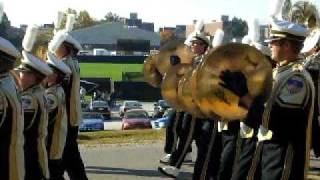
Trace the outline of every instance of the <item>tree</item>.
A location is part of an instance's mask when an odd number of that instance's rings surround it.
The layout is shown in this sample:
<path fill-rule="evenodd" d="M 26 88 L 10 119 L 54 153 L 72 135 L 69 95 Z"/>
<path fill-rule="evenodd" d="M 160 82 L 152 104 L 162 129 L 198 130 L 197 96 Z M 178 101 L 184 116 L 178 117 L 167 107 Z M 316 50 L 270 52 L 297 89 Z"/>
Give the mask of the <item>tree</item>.
<path fill-rule="evenodd" d="M 234 38 L 241 37 L 245 36 L 248 32 L 248 27 L 247 22 L 241 19 L 242 18 L 232 17 L 234 18 L 230 21 L 228 21 L 224 22 L 224 28 L 223 28 L 225 32 L 228 36 L 227 38 L 230 40 Z"/>
<path fill-rule="evenodd" d="M 232 30 L 232 35 L 235 37 L 241 37 L 245 36 L 248 32 L 248 27 L 247 22 L 239 18 L 234 17 L 231 21 L 232 27 L 233 27 Z"/>
<path fill-rule="evenodd" d="M 76 18 L 74 26 L 73 30 L 74 29 L 79 29 L 95 25 L 96 23 L 97 25 L 97 21 L 94 20 L 86 10 L 83 10 L 78 13 L 76 10 L 69 8 L 64 12 L 67 14 L 75 14 Z M 63 27 L 64 29 L 66 22 L 66 16 L 64 16 L 62 22 L 61 27 Z"/>
<path fill-rule="evenodd" d="M 75 29 L 88 27 L 97 24 L 97 23 L 89 14 L 86 10 L 81 10 L 83 11 L 80 11 L 76 19 L 76 22 Z"/>
<path fill-rule="evenodd" d="M 117 13 L 108 12 L 104 17 L 103 22 L 121 22 L 123 18 L 116 14 Z"/>

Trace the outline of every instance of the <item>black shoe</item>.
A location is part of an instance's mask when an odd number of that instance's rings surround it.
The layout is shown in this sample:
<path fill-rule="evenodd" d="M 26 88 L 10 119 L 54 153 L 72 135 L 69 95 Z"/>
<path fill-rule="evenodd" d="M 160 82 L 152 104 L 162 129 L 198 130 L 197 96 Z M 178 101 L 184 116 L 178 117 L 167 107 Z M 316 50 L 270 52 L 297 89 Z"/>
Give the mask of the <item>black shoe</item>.
<path fill-rule="evenodd" d="M 179 173 L 179 169 L 172 166 L 166 166 L 162 167 L 158 167 L 158 171 L 164 175 L 172 178 L 176 178 L 177 177 Z"/>

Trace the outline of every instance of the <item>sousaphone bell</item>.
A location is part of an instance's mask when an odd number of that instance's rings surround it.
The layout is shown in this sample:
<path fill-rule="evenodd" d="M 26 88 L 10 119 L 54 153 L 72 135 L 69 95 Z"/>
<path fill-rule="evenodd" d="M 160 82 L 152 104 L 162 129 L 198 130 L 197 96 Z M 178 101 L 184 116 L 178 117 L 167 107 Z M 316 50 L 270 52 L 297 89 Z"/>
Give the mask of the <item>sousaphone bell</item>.
<path fill-rule="evenodd" d="M 157 69 L 155 65 L 156 61 L 157 57 L 158 59 L 158 54 L 152 54 L 145 59 L 144 63 L 143 70 L 145 81 L 149 83 L 151 86 L 156 87 L 160 87 L 162 80 L 162 76 Z"/>
<path fill-rule="evenodd" d="M 221 46 L 210 52 L 205 58 L 199 66 L 194 78 L 196 82 L 195 87 L 192 88 L 195 102 L 202 112 L 209 117 L 216 114 L 222 117 L 224 121 L 240 120 L 246 117 L 248 111 L 239 105 L 239 97 L 229 90 L 219 85 L 221 81 L 219 78 L 220 73 L 225 70 L 236 71 L 241 71 L 246 76 L 249 93 L 249 95 L 253 97 L 262 96 L 267 98 L 272 88 L 272 68 L 266 57 L 257 49 L 251 46 L 243 44 L 233 43 Z"/>

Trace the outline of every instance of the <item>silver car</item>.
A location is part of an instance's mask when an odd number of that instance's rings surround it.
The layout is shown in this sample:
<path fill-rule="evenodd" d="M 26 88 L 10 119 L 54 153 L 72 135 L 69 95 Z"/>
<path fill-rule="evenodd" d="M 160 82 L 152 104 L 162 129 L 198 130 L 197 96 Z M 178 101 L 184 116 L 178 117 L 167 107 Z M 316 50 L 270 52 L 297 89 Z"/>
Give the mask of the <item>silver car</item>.
<path fill-rule="evenodd" d="M 142 109 L 142 105 L 139 101 L 135 101 L 131 100 L 132 101 L 123 101 L 122 105 L 120 106 L 119 111 L 120 117 L 123 117 L 124 114 L 127 110 L 132 109 Z"/>

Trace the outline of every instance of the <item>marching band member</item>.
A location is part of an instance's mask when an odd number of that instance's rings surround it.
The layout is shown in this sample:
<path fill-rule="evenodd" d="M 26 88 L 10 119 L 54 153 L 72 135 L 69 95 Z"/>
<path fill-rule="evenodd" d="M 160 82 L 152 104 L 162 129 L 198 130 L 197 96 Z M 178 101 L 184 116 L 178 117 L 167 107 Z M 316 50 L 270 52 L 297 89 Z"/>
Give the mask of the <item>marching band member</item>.
<path fill-rule="evenodd" d="M 175 111 L 175 112 L 170 118 L 170 120 L 166 129 L 166 138 L 165 149 L 166 155 L 165 155 L 160 159 L 160 163 L 167 164 L 169 164 L 170 159 L 173 152 L 176 151 L 181 151 L 184 146 L 184 144 L 180 142 L 178 146 L 177 144 L 178 140 L 180 137 L 184 138 L 187 133 L 188 135 L 188 132 L 183 132 L 186 131 L 184 130 L 189 131 L 189 127 L 185 127 L 191 123 L 183 123 L 184 116 L 185 112 L 181 111 Z M 184 44 L 188 46 L 189 47 L 191 47 L 193 38 L 194 39 L 195 34 L 201 34 L 204 29 L 204 25 L 202 20 L 197 22 L 195 25 L 194 30 L 188 37 L 185 41 Z M 190 145 L 187 150 L 187 154 L 185 155 L 184 160 L 186 162 L 192 161 L 192 159 L 191 155 L 192 149 L 191 145 Z M 175 56 L 171 56 L 170 58 L 170 62 L 172 66 L 173 66 L 180 63 L 180 61 L 179 57 Z M 172 146 L 168 146 L 168 145 L 168 144 Z"/>
<path fill-rule="evenodd" d="M 65 91 L 66 97 L 67 108 L 68 118 L 68 131 L 66 143 L 63 155 L 63 165 L 69 176 L 73 180 L 81 180 L 88 179 L 86 175 L 84 166 L 79 150 L 77 141 L 78 133 L 79 126 L 82 118 L 81 115 L 80 92 L 80 69 L 78 61 L 75 56 L 77 55 L 78 51 L 82 49 L 81 44 L 68 33 L 72 30 L 75 19 L 74 15 L 68 14 L 67 21 L 65 30 L 61 30 L 56 33 L 53 39 L 49 44 L 49 49 L 57 58 L 62 60 L 70 69 L 72 72 L 69 79 L 63 83 L 63 87 Z M 61 178 L 63 178 L 63 174 L 61 174 Z"/>
<path fill-rule="evenodd" d="M 234 180 L 241 180 L 241 179 L 245 180 L 249 171 L 252 161 L 258 140 L 256 135 L 257 135 L 259 127 L 260 124 L 258 120 L 257 121 L 249 122 L 245 121 L 240 123 L 239 137 L 241 142 L 240 143 L 240 147 L 238 147 L 237 151 L 238 157 L 236 157 L 235 164 L 232 175 L 231 179 Z M 255 43 L 251 45 L 254 46 L 264 54 L 270 61 L 271 63 L 271 52 L 269 48 L 259 43 Z M 259 105 L 264 103 L 265 101 L 266 100 L 260 97 L 256 100 L 255 104 Z M 262 111 L 261 110 L 261 109 L 262 108 L 258 109 L 253 108 L 256 105 L 252 105 L 253 109 Z"/>
<path fill-rule="evenodd" d="M 258 132 L 259 126 L 261 122 L 257 121 L 250 123 L 245 121 L 240 123 L 239 137 L 240 145 L 237 150 L 237 155 L 231 179 L 234 180 L 245 180 L 249 171 L 252 161 L 258 140 L 256 136 Z M 259 22 L 255 19 L 252 24 L 254 25 L 252 26 L 249 25 L 249 32 L 250 36 L 247 37 L 250 39 L 249 45 L 253 46 L 263 53 L 272 65 L 271 54 L 270 49 L 266 46 L 262 45 L 259 41 Z M 262 104 L 265 100 L 259 97 L 257 101 L 258 104 Z M 246 44 L 244 38 L 242 42 Z"/>
<path fill-rule="evenodd" d="M 303 61 L 299 58 L 299 54 L 308 31 L 302 26 L 290 22 L 273 19 L 271 33 L 269 41 L 271 48 L 273 59 L 277 62 L 278 66 L 274 71 L 274 84 L 270 96 L 265 105 L 261 104 L 254 107 L 255 100 L 248 95 L 248 90 L 246 82 L 246 77 L 240 72 L 224 71 L 220 76 L 224 86 L 239 96 L 241 105 L 250 110 L 246 121 L 262 121 L 258 133 L 258 143 L 251 168 L 248 174 L 248 179 L 260 179 L 264 180 L 289 179 L 302 180 L 306 178 L 308 167 L 312 120 L 314 100 L 314 87 L 310 76 L 303 66 Z M 264 112 L 262 113 L 254 114 L 258 112 Z M 256 110 L 261 108 L 263 110 Z"/>
<path fill-rule="evenodd" d="M 312 30 L 309 35 L 305 40 L 303 49 L 300 51 L 303 53 L 307 56 L 306 60 L 305 65 L 306 70 L 309 72 L 312 78 L 315 88 L 315 96 L 314 111 L 312 131 L 312 148 L 315 156 L 318 157 L 320 156 L 320 139 L 319 132 L 320 134 L 319 113 L 319 107 L 320 109 L 319 102 L 319 95 L 320 89 L 319 91 L 320 79 L 320 31 L 317 27 L 316 29 Z"/>
<path fill-rule="evenodd" d="M 48 110 L 49 114 L 48 131 L 47 146 L 50 176 L 50 180 L 58 180 L 62 170 L 62 156 L 66 141 L 68 121 L 67 118 L 65 93 L 62 87 L 61 83 L 65 77 L 71 74 L 71 70 L 66 64 L 61 61 L 57 60 L 53 54 L 49 53 L 47 54 L 48 58 L 47 62 L 49 66 L 50 66 L 54 73 L 47 77 L 47 84 L 46 95 L 48 102 Z"/>
<path fill-rule="evenodd" d="M 213 120 L 197 118 L 188 113 L 185 113 L 182 124 L 182 134 L 179 138 L 178 148 L 174 151 L 172 153 L 168 166 L 160 167 L 157 169 L 162 173 L 170 177 L 177 177 L 179 173 L 179 170 L 191 144 L 193 139 L 195 139 L 198 150 L 197 157 L 195 164 L 193 178 L 195 180 L 209 178 L 209 174 L 211 175 L 212 172 L 207 173 L 209 162 L 205 162 L 208 149 L 208 143 L 210 140 L 212 132 L 216 130 L 214 127 L 215 121 Z M 193 59 L 193 66 L 196 67 L 201 61 L 206 51 L 209 46 L 209 39 L 202 33 L 197 33 L 192 35 L 192 39 L 190 37 L 191 49 L 197 56 Z"/>
<path fill-rule="evenodd" d="M 48 161 L 46 147 L 48 116 L 45 94 L 45 90 L 41 84 L 44 79 L 49 75 L 53 73 L 52 72 L 48 65 L 42 60 L 36 57 L 30 53 L 36 40 L 38 29 L 36 26 L 28 26 L 26 34 L 23 41 L 23 46 L 24 50 L 22 52 L 23 57 L 21 61 L 21 65 L 18 67 L 19 75 L 19 84 L 22 89 L 21 95 L 22 101 L 22 105 L 24 110 L 25 128 L 24 134 L 25 136 L 25 143 L 24 148 L 25 156 L 26 180 L 41 180 L 49 178 Z"/>
<path fill-rule="evenodd" d="M 171 156 L 171 154 L 176 148 L 178 140 L 179 134 L 180 136 L 180 131 L 177 129 L 180 129 L 181 125 L 181 123 L 184 112 L 178 112 L 175 110 L 174 110 L 168 114 L 168 120 L 166 128 L 166 136 L 164 150 L 165 154 L 164 156 L 160 158 L 159 162 L 163 164 L 168 164 L 170 160 Z M 191 148 L 190 146 L 190 150 L 191 152 Z"/>
<path fill-rule="evenodd" d="M 25 176 L 24 154 L 23 150 L 24 138 L 23 133 L 24 127 L 24 122 L 22 109 L 18 92 L 17 87 L 13 78 L 9 73 L 13 68 L 17 60 L 21 58 L 21 55 L 17 49 L 8 41 L 0 36 L 0 138 L 2 142 L 0 148 L 0 164 L 1 168 L 0 175 L 1 179 L 12 180 L 23 180 Z"/>

